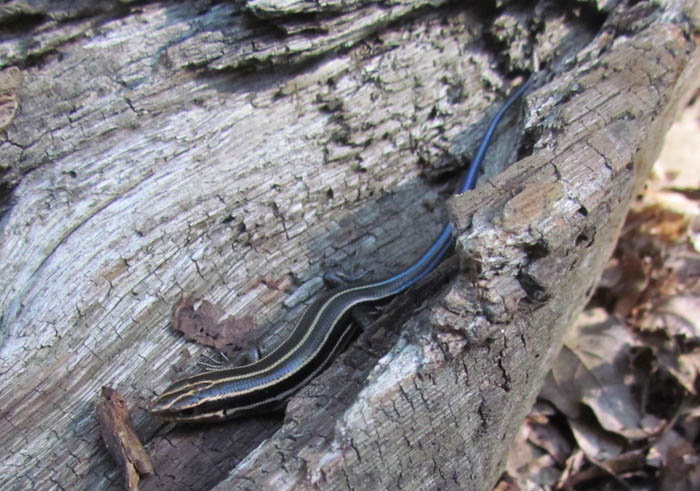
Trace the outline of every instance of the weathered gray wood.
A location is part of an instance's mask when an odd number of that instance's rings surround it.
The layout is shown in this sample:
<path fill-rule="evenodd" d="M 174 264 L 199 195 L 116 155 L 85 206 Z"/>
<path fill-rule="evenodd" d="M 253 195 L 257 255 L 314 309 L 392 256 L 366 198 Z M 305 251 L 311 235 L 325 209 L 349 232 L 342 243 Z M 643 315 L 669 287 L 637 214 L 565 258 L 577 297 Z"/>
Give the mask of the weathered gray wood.
<path fill-rule="evenodd" d="M 144 489 L 385 488 L 489 488 L 501 472 L 505 449 L 527 411 L 568 324 L 583 305 L 610 252 L 630 199 L 648 172 L 665 131 L 698 82 L 697 3 L 679 0 L 664 3 L 580 2 L 570 14 L 541 1 L 532 12 L 514 2 L 483 3 L 473 10 L 448 1 L 263 1 L 216 3 L 68 2 L 72 5 L 11 3 L 0 9 L 4 40 L 0 42 L 0 66 L 18 65 L 23 71 L 19 110 L 1 138 L 0 299 L 0 434 L 0 488 L 118 488 L 122 478 L 100 442 L 94 409 L 100 386 L 111 385 L 142 407 L 175 376 L 191 370 L 199 349 L 174 335 L 168 326 L 171 307 L 188 290 L 259 322 L 262 349 L 276 345 L 315 290 L 324 267 L 361 251 L 358 265 L 382 274 L 411 262 L 440 230 L 451 179 L 431 183 L 419 177 L 453 172 L 473 151 L 495 106 L 507 90 L 507 71 L 528 70 L 533 49 L 548 69 L 518 115 L 509 116 L 488 159 L 487 176 L 476 191 L 451 200 L 450 212 L 460 231 L 457 255 L 424 286 L 391 304 L 373 331 L 360 338 L 336 364 L 290 403 L 284 423 L 274 416 L 200 428 L 164 429 L 141 409 L 131 416 L 154 458 L 155 475 L 144 481 Z M 503 162 L 519 161 L 502 172 Z"/>

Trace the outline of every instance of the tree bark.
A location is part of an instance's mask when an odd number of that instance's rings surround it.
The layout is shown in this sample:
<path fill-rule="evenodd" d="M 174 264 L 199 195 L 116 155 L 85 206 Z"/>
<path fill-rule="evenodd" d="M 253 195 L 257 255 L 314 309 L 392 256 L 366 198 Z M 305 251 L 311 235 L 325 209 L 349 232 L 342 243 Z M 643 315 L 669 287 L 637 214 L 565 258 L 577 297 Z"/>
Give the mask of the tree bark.
<path fill-rule="evenodd" d="M 112 386 L 138 406 L 131 417 L 154 461 L 154 475 L 142 481 L 142 489 L 490 489 L 502 471 L 508 446 L 533 401 L 568 326 L 585 304 L 613 248 L 628 206 L 648 174 L 667 128 L 698 86 L 698 4 L 689 0 L 663 2 L 483 2 L 471 7 L 444 0 L 323 1 L 259 0 L 231 2 L 156 3 L 105 0 L 101 2 L 41 3 L 10 2 L 0 7 L 0 67 L 20 67 L 19 107 L 0 135 L 0 334 L 1 488 L 6 489 L 118 489 L 123 479 L 100 439 L 94 410 L 102 385 Z M 191 292 L 259 325 L 255 339 L 265 352 L 281 340 L 321 285 L 320 276 L 328 265 L 352 262 L 356 250 L 358 267 L 380 277 L 411 263 L 435 238 L 448 216 L 458 228 L 457 251 L 426 282 L 389 304 L 375 323 L 323 374 L 291 400 L 284 417 L 273 415 L 197 427 L 174 427 L 157 422 L 142 408 L 173 379 L 195 371 L 194 360 L 204 350 L 170 331 L 170 310 L 183 293 Z M 457 173 L 470 158 L 514 76 L 531 70 L 533 57 L 541 64 L 535 86 L 500 126 L 478 189 L 448 200 Z"/>

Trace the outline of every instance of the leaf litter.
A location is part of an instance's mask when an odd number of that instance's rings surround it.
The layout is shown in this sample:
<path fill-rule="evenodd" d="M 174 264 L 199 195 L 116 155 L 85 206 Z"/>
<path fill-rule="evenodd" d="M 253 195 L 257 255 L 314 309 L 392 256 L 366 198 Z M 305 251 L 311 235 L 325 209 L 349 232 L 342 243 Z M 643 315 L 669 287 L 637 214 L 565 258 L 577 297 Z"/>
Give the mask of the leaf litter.
<path fill-rule="evenodd" d="M 566 335 L 562 348 L 531 411 L 517 435 L 497 490 L 650 490 L 671 491 L 700 490 L 700 250 L 700 167 L 696 158 L 700 151 L 700 96 L 696 99 L 666 136 L 666 143 L 643 194 L 637 199 L 629 213 L 614 254 L 607 265 L 592 300 Z"/>

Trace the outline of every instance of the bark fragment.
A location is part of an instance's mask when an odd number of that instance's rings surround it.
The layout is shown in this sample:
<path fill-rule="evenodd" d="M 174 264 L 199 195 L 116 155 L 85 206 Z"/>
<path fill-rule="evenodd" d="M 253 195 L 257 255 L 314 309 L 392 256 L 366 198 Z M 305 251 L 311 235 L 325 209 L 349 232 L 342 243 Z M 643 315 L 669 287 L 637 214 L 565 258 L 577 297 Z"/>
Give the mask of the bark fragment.
<path fill-rule="evenodd" d="M 124 489 L 138 491 L 140 476 L 147 476 L 153 473 L 153 468 L 150 458 L 132 427 L 126 400 L 116 391 L 108 387 L 102 387 L 102 400 L 97 405 L 96 409 L 102 438 L 110 453 L 120 466 L 124 475 Z"/>

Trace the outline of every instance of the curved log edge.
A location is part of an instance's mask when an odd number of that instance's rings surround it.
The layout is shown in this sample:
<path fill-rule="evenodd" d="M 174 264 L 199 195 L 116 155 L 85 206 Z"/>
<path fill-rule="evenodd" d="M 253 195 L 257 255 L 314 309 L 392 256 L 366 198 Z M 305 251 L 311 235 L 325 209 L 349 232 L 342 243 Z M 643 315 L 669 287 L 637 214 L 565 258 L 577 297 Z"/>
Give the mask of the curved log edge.
<path fill-rule="evenodd" d="M 122 477 L 101 444 L 94 409 L 101 385 L 111 385 L 142 407 L 173 378 L 191 371 L 198 348 L 170 332 L 170 309 L 183 292 L 195 292 L 238 316 L 255 318 L 263 351 L 279 342 L 299 312 L 318 289 L 323 268 L 360 252 L 359 265 L 378 275 L 407 264 L 430 243 L 446 217 L 443 208 L 455 170 L 468 159 L 512 76 L 529 69 L 533 51 L 546 69 L 521 110 L 506 121 L 488 158 L 486 176 L 476 190 L 450 200 L 450 214 L 460 230 L 457 254 L 420 287 L 390 303 L 372 332 L 365 333 L 333 366 L 291 401 L 284 419 L 276 415 L 202 427 L 166 428 L 139 409 L 131 416 L 154 461 L 154 475 L 142 481 L 142 489 L 435 488 L 489 489 L 502 471 L 507 446 L 530 407 L 569 322 L 580 311 L 611 252 L 627 206 L 648 173 L 667 129 L 696 86 L 700 55 L 696 47 L 699 12 L 697 2 L 576 2 L 562 7 L 548 3 L 484 2 L 470 9 L 451 1 L 260 1 L 220 3 L 72 2 L 70 7 L 31 7 L 21 2 L 0 7 L 0 68 L 15 64 L 22 72 L 13 119 L 1 132 L 0 257 L 4 272 L 0 294 L 2 448 L 0 479 L 3 488 L 118 488 Z"/>

